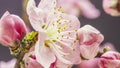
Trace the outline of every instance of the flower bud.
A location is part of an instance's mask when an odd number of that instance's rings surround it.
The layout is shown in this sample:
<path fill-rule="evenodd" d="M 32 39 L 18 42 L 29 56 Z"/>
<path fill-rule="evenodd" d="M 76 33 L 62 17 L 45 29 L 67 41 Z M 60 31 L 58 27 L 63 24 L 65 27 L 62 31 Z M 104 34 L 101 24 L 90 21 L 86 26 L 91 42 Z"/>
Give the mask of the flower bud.
<path fill-rule="evenodd" d="M 20 41 L 24 35 L 25 33 L 26 35 L 27 29 L 24 22 L 19 16 L 12 14 L 10 14 L 7 10 L 7 13 L 6 11 L 2 17 L 1 16 L 0 23 L 0 43 L 4 44 L 6 46 L 11 47 L 15 47 L 13 45 L 15 41 Z"/>
<path fill-rule="evenodd" d="M 120 68 L 120 54 L 114 51 L 109 51 L 105 53 L 101 56 L 99 63 L 99 67 L 102 68 Z"/>
<path fill-rule="evenodd" d="M 103 0 L 103 8 L 106 13 L 111 15 L 112 16 L 120 16 L 120 0 Z"/>
<path fill-rule="evenodd" d="M 93 27 L 89 25 L 86 25 L 84 26 L 78 30 L 78 38 L 80 45 L 80 51 L 83 58 L 88 59 L 94 58 L 97 54 L 99 50 L 99 46 L 101 42 L 102 42 L 104 38 L 102 34 L 96 29 Z"/>
<path fill-rule="evenodd" d="M 98 65 L 99 58 L 96 58 L 92 59 L 83 61 L 79 64 L 78 65 L 77 64 L 78 68 L 99 68 Z"/>

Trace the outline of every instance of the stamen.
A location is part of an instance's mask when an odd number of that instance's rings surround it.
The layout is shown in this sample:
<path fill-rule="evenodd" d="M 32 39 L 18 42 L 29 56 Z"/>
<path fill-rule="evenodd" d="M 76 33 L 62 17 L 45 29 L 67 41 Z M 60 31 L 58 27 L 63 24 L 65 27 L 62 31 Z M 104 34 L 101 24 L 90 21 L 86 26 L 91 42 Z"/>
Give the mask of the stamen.
<path fill-rule="evenodd" d="M 70 47 L 68 48 L 72 49 L 72 47 L 65 43 L 57 39 L 55 40 L 65 46 Z"/>

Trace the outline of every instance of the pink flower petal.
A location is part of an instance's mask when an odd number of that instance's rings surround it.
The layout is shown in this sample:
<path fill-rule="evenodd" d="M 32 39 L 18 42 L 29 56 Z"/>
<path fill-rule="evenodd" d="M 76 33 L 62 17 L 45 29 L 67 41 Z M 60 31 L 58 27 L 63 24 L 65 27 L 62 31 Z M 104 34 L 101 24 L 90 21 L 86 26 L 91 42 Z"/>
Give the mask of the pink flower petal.
<path fill-rule="evenodd" d="M 34 29 L 38 31 L 41 27 L 39 26 L 42 26 L 45 21 L 44 22 L 44 18 L 46 18 L 44 11 L 42 9 L 38 9 L 35 5 L 35 1 L 34 0 L 30 0 L 28 1 L 27 10 L 27 14 L 29 15 L 29 19 L 31 24 Z"/>
<path fill-rule="evenodd" d="M 88 0 L 56 0 L 57 2 L 58 3 L 56 4 L 58 9 L 59 7 L 60 9 L 60 11 L 70 14 L 77 16 L 80 14 L 81 14 L 88 18 L 93 19 L 98 17 L 99 15 L 100 17 L 100 13 L 98 9 L 96 9 L 96 7 Z M 60 8 L 60 7 L 61 7 L 62 8 Z"/>
<path fill-rule="evenodd" d="M 86 60 L 82 62 L 78 65 L 78 68 L 99 68 L 98 64 L 99 58 L 92 58 L 94 59 Z"/>
<path fill-rule="evenodd" d="M 98 9 L 96 9 L 94 5 L 88 0 L 81 0 L 77 3 L 79 3 L 79 6 L 81 10 L 83 15 L 88 18 L 93 19 L 98 17 L 99 15 L 100 17 L 100 13 Z"/>
<path fill-rule="evenodd" d="M 50 1 L 46 0 L 41 0 L 39 3 L 38 7 L 39 9 L 43 9 L 43 10 L 48 12 L 49 10 L 49 12 L 53 11 L 56 6 L 56 0 L 48 0 Z"/>
<path fill-rule="evenodd" d="M 7 62 L 1 61 L 0 62 L 0 68 L 14 68 L 16 60 L 17 59 L 13 59 Z"/>
<path fill-rule="evenodd" d="M 40 32 L 39 38 L 41 39 L 39 40 L 38 41 L 35 46 L 35 53 L 36 59 L 43 67 L 48 68 L 49 68 L 52 63 L 55 62 L 56 58 L 52 51 L 51 50 L 51 49 L 45 46 L 44 42 L 46 38 L 46 34 L 44 32 Z"/>
<path fill-rule="evenodd" d="M 44 68 L 35 60 L 31 59 L 27 64 L 28 64 L 27 68 Z"/>
<path fill-rule="evenodd" d="M 61 61 L 57 60 L 56 63 L 56 67 L 59 68 L 71 68 L 72 67 L 72 63 L 71 65 L 69 64 L 62 63 Z"/>

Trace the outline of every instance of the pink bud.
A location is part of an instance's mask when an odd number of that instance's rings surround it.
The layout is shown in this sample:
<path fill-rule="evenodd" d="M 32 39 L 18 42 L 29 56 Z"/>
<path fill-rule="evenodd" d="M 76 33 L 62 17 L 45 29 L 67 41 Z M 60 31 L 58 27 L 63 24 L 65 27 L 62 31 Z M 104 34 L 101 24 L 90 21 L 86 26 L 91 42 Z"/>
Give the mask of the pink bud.
<path fill-rule="evenodd" d="M 28 68 L 43 68 L 40 63 L 39 64 L 36 60 L 36 56 L 34 55 L 34 51 L 31 51 L 25 54 L 23 59 L 25 63 L 25 67 Z"/>
<path fill-rule="evenodd" d="M 96 29 L 93 27 L 89 25 L 86 25 L 84 26 L 78 30 L 78 38 L 80 45 L 80 50 L 82 57 L 87 58 L 85 59 L 90 59 L 95 57 L 97 55 L 99 48 L 100 43 L 102 42 L 104 38 L 102 34 Z"/>
<path fill-rule="evenodd" d="M 101 56 L 100 60 L 99 65 L 100 68 L 120 68 L 120 54 L 114 51 L 109 51 L 107 52 Z"/>
<path fill-rule="evenodd" d="M 12 14 L 10 14 L 7 10 L 7 13 L 6 11 L 2 17 L 1 16 L 0 23 L 0 43 L 2 43 L 6 45 L 4 46 L 12 47 L 12 43 L 16 41 L 21 40 L 24 35 L 25 33 L 26 35 L 27 29 L 24 22 L 19 16 Z"/>
<path fill-rule="evenodd" d="M 30 59 L 27 63 L 27 68 L 43 68 L 36 60 L 32 59 Z"/>
<path fill-rule="evenodd" d="M 120 16 L 120 0 L 103 0 L 103 8 L 106 13 L 111 15 L 112 16 Z"/>
<path fill-rule="evenodd" d="M 77 64 L 78 68 L 99 68 L 98 65 L 99 58 L 93 58 L 95 59 L 91 59 L 89 60 L 83 61 L 79 64 L 78 65 Z"/>

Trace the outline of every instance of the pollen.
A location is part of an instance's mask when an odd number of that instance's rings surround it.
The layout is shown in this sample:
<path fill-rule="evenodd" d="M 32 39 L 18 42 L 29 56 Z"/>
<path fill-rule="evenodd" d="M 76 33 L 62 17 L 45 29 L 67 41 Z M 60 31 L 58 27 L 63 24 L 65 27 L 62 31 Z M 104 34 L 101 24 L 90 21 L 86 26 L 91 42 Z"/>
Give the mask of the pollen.
<path fill-rule="evenodd" d="M 53 4 L 56 4 L 56 2 L 53 2 Z"/>
<path fill-rule="evenodd" d="M 60 30 L 58 28 L 58 33 L 60 33 Z"/>
<path fill-rule="evenodd" d="M 45 42 L 45 46 L 47 47 L 51 47 L 49 45 L 49 40 L 46 40 Z"/>
<path fill-rule="evenodd" d="M 66 29 L 67 26 L 65 25 L 61 27 L 60 30 L 62 30 L 62 31 Z"/>
<path fill-rule="evenodd" d="M 51 40 L 54 42 L 56 42 L 56 40 Z"/>
<path fill-rule="evenodd" d="M 45 26 L 45 25 L 43 25 L 42 27 L 44 30 Z"/>
<path fill-rule="evenodd" d="M 69 39 L 69 37 L 66 38 Z"/>
<path fill-rule="evenodd" d="M 62 35 L 62 39 L 64 36 L 65 35 Z"/>
<path fill-rule="evenodd" d="M 72 33 L 68 32 L 69 35 Z"/>
<path fill-rule="evenodd" d="M 61 19 L 63 19 L 63 17 L 61 16 L 58 17 Z"/>
<path fill-rule="evenodd" d="M 74 43 L 78 42 L 76 41 L 78 40 L 74 40 Z"/>
<path fill-rule="evenodd" d="M 59 6 L 57 10 L 61 12 L 61 13 L 65 13 L 64 8 L 63 10 L 62 6 Z"/>

